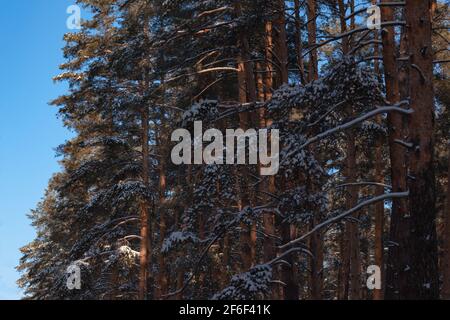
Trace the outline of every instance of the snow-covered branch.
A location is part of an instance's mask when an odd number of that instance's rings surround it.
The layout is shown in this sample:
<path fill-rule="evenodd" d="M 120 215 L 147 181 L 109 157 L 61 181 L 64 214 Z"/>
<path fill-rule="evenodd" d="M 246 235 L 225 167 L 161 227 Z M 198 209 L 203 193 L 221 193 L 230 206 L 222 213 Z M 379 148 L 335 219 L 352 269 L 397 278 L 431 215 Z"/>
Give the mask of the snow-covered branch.
<path fill-rule="evenodd" d="M 390 193 L 375 197 L 368 200 L 362 202 L 356 206 L 351 209 L 346 211 L 343 213 L 325 221 L 317 225 L 307 233 L 302 236 L 287 243 L 279 247 L 279 249 L 283 250 L 298 244 L 305 240 L 313 234 L 330 225 L 338 222 L 344 219 L 363 208 L 379 202 L 384 201 L 390 199 L 400 198 L 404 198 L 408 197 L 410 193 L 409 192 Z M 275 264 L 278 260 L 283 259 L 286 255 L 290 254 L 290 251 L 287 251 L 282 254 L 270 262 L 269 264 Z"/>
<path fill-rule="evenodd" d="M 386 184 L 374 182 L 357 182 L 353 183 L 347 183 L 339 185 L 334 187 L 336 189 L 343 188 L 351 186 L 376 186 L 385 188 L 390 189 L 392 189 L 392 186 Z"/>
<path fill-rule="evenodd" d="M 367 27 L 360 27 L 337 35 L 330 38 L 318 44 L 316 44 L 311 48 L 304 53 L 303 53 L 302 57 L 305 57 L 313 51 L 332 42 L 348 37 L 356 33 L 358 33 L 369 30 L 369 28 Z M 403 26 L 407 23 L 404 21 L 388 21 L 390 22 L 385 22 L 381 23 L 382 28 L 383 27 L 394 26 Z"/>
<path fill-rule="evenodd" d="M 400 107 L 404 105 L 409 105 L 409 101 L 404 100 L 393 106 L 387 106 L 378 108 L 351 121 L 348 122 L 326 131 L 315 136 L 306 141 L 299 149 L 303 149 L 310 145 L 323 139 L 338 132 L 351 128 L 356 125 L 374 117 L 379 114 L 383 114 L 391 112 L 399 112 L 405 114 L 412 114 L 414 111 L 411 109 L 405 109 Z M 298 150 L 294 150 L 285 157 L 289 158 L 295 154 Z"/>

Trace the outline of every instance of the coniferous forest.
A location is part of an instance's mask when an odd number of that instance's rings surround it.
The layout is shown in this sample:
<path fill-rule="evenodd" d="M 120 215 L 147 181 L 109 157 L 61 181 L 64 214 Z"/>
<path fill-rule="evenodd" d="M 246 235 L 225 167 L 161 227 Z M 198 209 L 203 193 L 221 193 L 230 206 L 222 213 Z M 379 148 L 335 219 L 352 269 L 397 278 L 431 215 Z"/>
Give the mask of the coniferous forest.
<path fill-rule="evenodd" d="M 66 33 L 62 53 L 65 60 L 54 80 L 68 85 L 68 91 L 50 102 L 58 111 L 59 120 L 75 135 L 55 149 L 62 169 L 53 175 L 42 200 L 29 215 L 37 237 L 21 249 L 19 284 L 28 300 L 183 300 L 206 299 L 231 300 L 427 300 L 450 299 L 450 161 L 449 2 L 437 0 L 77 0 L 85 12 L 80 29 Z M 267 174 L 269 163 L 262 153 L 264 139 L 269 141 L 266 156 L 279 159 L 275 174 Z M 179 130 L 192 136 L 187 148 L 177 147 L 182 137 L 173 133 Z M 259 157 L 251 157 L 251 143 L 255 138 L 259 131 Z M 229 135 L 240 130 L 246 133 L 243 139 L 229 145 Z M 238 152 L 243 150 L 246 161 L 237 160 Z M 203 161 L 208 150 L 215 161 Z M 175 152 L 183 161 L 173 161 Z"/>

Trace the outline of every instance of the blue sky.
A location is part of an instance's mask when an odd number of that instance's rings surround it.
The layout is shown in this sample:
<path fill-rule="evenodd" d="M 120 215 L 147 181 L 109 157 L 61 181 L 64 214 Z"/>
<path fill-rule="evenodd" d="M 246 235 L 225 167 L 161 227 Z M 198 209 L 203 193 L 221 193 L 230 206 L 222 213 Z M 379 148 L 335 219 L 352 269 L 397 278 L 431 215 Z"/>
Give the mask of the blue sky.
<path fill-rule="evenodd" d="M 63 62 L 61 49 L 64 45 L 62 38 L 67 29 L 66 21 L 69 16 L 66 12 L 68 6 L 74 4 L 75 0 L 16 0 L 2 2 L 0 13 L 0 37 L 1 41 L 0 62 L 0 276 L 0 299 L 18 299 L 22 295 L 15 283 L 19 275 L 14 269 L 20 257 L 19 248 L 33 239 L 34 233 L 26 216 L 42 197 L 48 181 L 54 172 L 59 170 L 58 160 L 55 156 L 54 148 L 69 138 L 70 134 L 56 117 L 56 108 L 48 105 L 49 101 L 64 92 L 66 86 L 54 84 L 51 78 L 59 73 L 58 65 Z"/>

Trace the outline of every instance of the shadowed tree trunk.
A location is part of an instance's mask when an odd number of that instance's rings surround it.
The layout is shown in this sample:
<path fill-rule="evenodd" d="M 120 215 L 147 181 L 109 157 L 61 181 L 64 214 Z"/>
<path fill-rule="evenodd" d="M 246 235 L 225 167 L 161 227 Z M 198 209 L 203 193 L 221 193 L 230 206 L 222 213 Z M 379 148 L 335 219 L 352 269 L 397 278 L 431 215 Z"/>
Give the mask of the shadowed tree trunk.
<path fill-rule="evenodd" d="M 439 282 L 436 225 L 436 193 L 434 163 L 434 131 L 435 127 L 434 110 L 433 70 L 432 29 L 431 16 L 432 0 L 407 0 L 405 9 L 407 26 L 406 25 L 407 39 L 407 53 L 410 58 L 409 70 L 409 81 L 410 105 L 414 112 L 409 119 L 409 137 L 414 146 L 409 155 L 409 175 L 408 184 L 410 193 L 409 200 L 409 208 L 411 217 L 410 232 L 410 246 L 408 252 L 411 258 L 411 270 L 409 280 L 412 288 L 403 294 L 409 299 L 439 299 Z"/>
<path fill-rule="evenodd" d="M 350 264 L 351 247 L 350 246 L 350 223 L 346 223 L 345 227 L 342 231 L 340 242 L 340 253 L 341 257 L 339 273 L 338 292 L 338 296 L 339 300 L 344 300 L 348 299 L 349 295 Z M 339 12 L 340 28 L 341 33 L 345 33 L 347 30 L 347 25 L 345 19 L 346 14 L 345 7 L 343 0 L 337 0 L 337 11 Z M 348 38 L 344 37 L 342 40 L 342 50 L 345 55 L 349 50 Z"/>
<path fill-rule="evenodd" d="M 304 68 L 304 63 L 302 53 L 302 35 L 300 13 L 301 8 L 300 7 L 300 0 L 294 0 L 294 7 L 295 29 L 295 46 L 296 54 L 297 66 L 299 70 L 300 80 L 301 83 L 304 84 L 306 83 Z"/>
<path fill-rule="evenodd" d="M 286 29 L 285 6 L 285 0 L 277 0 L 277 9 L 276 18 L 274 22 L 275 29 L 277 33 L 276 40 L 276 48 L 278 61 L 280 66 L 279 75 L 280 80 L 282 84 L 288 83 L 288 79 L 289 75 L 288 70 L 288 57 L 287 38 Z"/>
<path fill-rule="evenodd" d="M 343 299 L 347 298 L 347 291 L 351 300 L 357 300 L 361 299 L 361 268 L 360 247 L 359 226 L 357 222 L 353 221 L 346 222 L 345 232 L 344 249 L 341 267 L 344 268 L 341 278 L 342 282 L 340 291 Z M 356 160 L 356 137 L 354 131 L 350 131 L 347 135 L 346 154 L 346 182 L 350 184 L 356 182 L 357 173 Z M 349 186 L 347 191 L 346 208 L 350 209 L 356 206 L 358 201 L 358 189 L 354 186 Z M 347 32 L 346 11 L 346 7 L 343 0 L 338 0 L 338 6 L 339 18 L 341 26 L 341 33 Z M 342 44 L 343 55 L 347 55 L 350 49 L 350 45 L 348 37 L 344 37 Z M 353 115 L 353 106 L 347 106 L 349 116 Z M 351 1 L 350 6 L 352 10 L 355 9 Z M 357 219 L 360 214 L 356 214 L 352 216 Z M 351 25 L 354 29 L 354 21 L 352 18 Z"/>
<path fill-rule="evenodd" d="M 323 297 L 323 261 L 324 257 L 323 252 L 323 232 L 320 230 L 310 238 L 310 249 L 313 255 L 310 262 L 310 273 L 309 277 L 310 285 L 309 283 L 311 299 L 316 300 L 321 300 Z M 315 0 L 309 0 L 307 4 L 308 36 L 308 40 L 309 46 L 313 46 L 317 41 L 317 19 L 316 15 L 317 11 Z M 317 50 L 313 50 L 310 55 L 310 59 L 308 67 L 308 80 L 311 82 L 318 79 L 318 55 Z M 314 218 L 309 227 L 312 229 L 320 222 L 320 216 L 318 216 L 319 212 L 316 212 Z M 303 61 L 300 56 L 298 64 L 301 66 L 301 71 L 303 74 Z M 311 191 L 315 189 L 308 178 L 308 183 L 310 186 L 309 190 Z M 310 148 L 310 152 L 313 152 L 313 148 Z M 301 51 L 301 45 L 300 47 L 300 53 Z M 300 9 L 298 5 L 298 10 Z"/>
<path fill-rule="evenodd" d="M 254 75 L 254 68 L 251 60 L 249 44 L 246 34 L 242 29 L 238 36 L 238 45 L 239 49 L 238 64 L 238 70 L 239 102 L 242 104 L 256 101 L 256 87 Z M 255 261 L 252 253 L 255 249 L 256 243 L 252 241 L 252 233 L 248 226 L 242 223 L 241 226 L 241 253 L 242 267 L 245 271 L 251 268 Z M 248 180 L 248 170 L 252 170 L 248 167 L 242 167 L 241 171 L 239 184 L 240 192 L 239 206 L 241 210 L 250 205 L 250 198 L 249 193 L 250 188 Z M 240 124 L 240 128 L 244 130 L 248 129 L 256 119 L 253 113 L 247 112 L 239 113 Z M 238 18 L 242 15 L 242 7 L 238 1 L 235 5 L 235 13 Z"/>
<path fill-rule="evenodd" d="M 317 41 L 317 36 L 316 13 L 316 0 L 308 0 L 307 5 L 307 13 L 308 23 L 307 27 L 308 31 L 308 46 L 314 46 Z M 309 67 L 308 78 L 310 82 L 318 79 L 318 59 L 317 50 L 312 50 L 310 54 Z"/>
<path fill-rule="evenodd" d="M 407 286 L 407 273 L 409 263 L 405 248 L 408 244 L 407 234 L 408 230 L 408 222 L 406 200 L 402 199 L 393 199 L 390 227 L 390 235 L 388 244 L 389 252 L 386 268 L 386 299 L 396 299 L 400 298 L 399 293 L 400 288 Z M 402 140 L 404 136 L 404 119 L 403 115 L 396 113 L 390 113 L 388 117 L 389 142 L 391 169 L 391 182 L 393 192 L 404 192 L 407 190 L 406 181 L 406 171 L 405 148 L 395 142 L 397 140 Z M 395 31 L 394 27 L 386 27 L 382 33 L 383 51 L 384 74 L 385 78 L 387 100 L 392 104 L 398 103 L 400 99 L 399 80 L 398 76 L 399 70 L 397 64 L 397 55 L 395 43 Z M 381 7 L 382 18 L 383 22 L 394 21 L 394 13 L 392 7 Z M 382 2 L 390 2 L 386 0 Z"/>
<path fill-rule="evenodd" d="M 277 0 L 277 10 L 274 24 L 276 32 L 276 51 L 280 66 L 279 75 L 279 86 L 289 82 L 288 58 L 287 37 L 286 31 L 285 4 L 285 0 Z M 299 289 L 295 274 L 295 258 L 291 255 L 285 259 L 289 265 L 283 264 L 281 266 L 281 278 L 284 284 L 283 289 L 283 296 L 285 300 L 298 300 L 299 296 Z M 280 226 L 282 242 L 285 243 L 289 242 L 292 238 L 291 229 L 291 225 L 282 221 Z M 285 187 L 284 183 L 281 183 L 281 190 Z"/>
<path fill-rule="evenodd" d="M 443 269 L 443 277 L 442 298 L 446 300 L 450 300 L 450 141 L 449 139 L 448 148 L 449 151 L 448 156 L 449 156 L 448 163 L 448 168 L 447 191 L 447 204 L 446 211 L 444 211 L 444 246 L 443 261 L 442 265 Z"/>
<path fill-rule="evenodd" d="M 383 240 L 384 228 L 384 202 L 378 202 L 375 207 L 375 239 L 374 252 L 375 264 L 380 268 L 381 272 L 381 277 L 382 289 L 375 289 L 373 295 L 373 300 L 382 300 L 384 295 L 383 293 L 384 279 L 384 244 Z M 382 146 L 382 142 L 380 137 L 377 142 L 375 153 L 375 181 L 379 183 L 384 183 L 383 165 Z M 376 192 L 375 196 L 379 196 L 384 194 L 384 187 L 376 187 Z M 381 126 L 381 119 L 382 118 L 378 117 L 377 121 Z"/>
<path fill-rule="evenodd" d="M 373 298 L 375 300 L 383 300 L 384 296 L 384 281 L 385 277 L 384 254 L 384 243 L 383 239 L 385 219 L 384 218 L 384 202 L 376 203 L 375 210 L 375 226 L 374 230 L 375 236 L 374 252 L 375 264 L 381 269 L 381 279 L 382 289 L 374 289 Z M 383 141 L 383 137 L 381 135 L 377 138 L 375 150 L 375 181 L 384 185 Z M 378 61 L 374 61 L 374 71 L 380 80 L 380 66 Z M 380 55 L 379 44 L 375 41 L 374 47 L 374 56 Z M 384 192 L 384 187 L 376 187 L 376 191 L 375 196 L 381 196 Z M 377 124 L 382 125 L 382 118 L 379 114 L 376 119 Z M 376 31 L 374 35 L 374 40 L 379 41 L 379 35 Z M 378 0 L 372 0 L 372 4 L 376 4 Z"/>
<path fill-rule="evenodd" d="M 265 101 L 272 99 L 272 90 L 274 89 L 273 78 L 273 73 L 274 71 L 272 63 L 273 56 L 272 52 L 273 48 L 273 29 L 272 22 L 268 21 L 265 24 L 265 71 L 263 80 L 264 84 L 264 95 Z M 275 217 L 275 213 L 267 213 L 263 215 L 263 223 L 264 233 L 267 235 L 264 240 L 263 245 L 263 251 L 264 261 L 270 261 L 275 257 L 276 253 L 275 242 L 272 236 L 276 236 Z M 269 193 L 276 194 L 275 176 L 270 176 L 267 180 L 267 189 Z M 272 299 L 280 299 L 280 294 L 279 285 L 274 285 L 272 292 Z M 267 127 L 271 125 L 272 121 L 266 118 L 264 113 L 264 119 L 259 120 Z M 277 271 L 276 267 L 273 273 L 277 275 Z"/>
<path fill-rule="evenodd" d="M 148 200 L 145 199 L 141 201 L 140 208 L 140 234 L 141 238 L 140 253 L 140 265 L 139 288 L 139 300 L 146 300 L 148 291 L 148 280 L 149 264 L 150 248 L 149 207 Z M 142 119 L 142 180 L 146 186 L 149 182 L 149 112 L 147 107 L 142 112 L 141 121 Z"/>
<path fill-rule="evenodd" d="M 360 247 L 359 226 L 358 222 L 350 221 L 346 223 L 348 242 L 350 253 L 350 293 L 349 298 L 352 300 L 357 300 L 361 299 L 361 268 Z M 349 132 L 347 135 L 347 160 L 346 162 L 347 170 L 346 174 L 347 178 L 347 183 L 356 183 L 356 172 L 357 168 L 356 161 L 356 151 L 355 136 L 353 132 Z M 346 203 L 347 209 L 350 209 L 356 206 L 358 202 L 358 191 L 356 186 L 350 186 L 347 192 L 348 193 Z M 355 214 L 353 217 L 358 220 L 359 214 Z"/>
<path fill-rule="evenodd" d="M 323 252 L 323 232 L 316 232 L 311 236 L 310 243 L 310 249 L 314 256 L 311 260 L 310 266 L 311 270 L 311 281 L 310 285 L 311 289 L 311 296 L 312 300 L 323 300 L 323 261 L 324 257 Z M 319 223 L 320 219 L 316 216 L 311 224 L 311 229 Z"/>
<path fill-rule="evenodd" d="M 159 165 L 159 209 L 160 221 L 159 225 L 160 239 L 159 247 L 162 248 L 164 240 L 166 235 L 167 227 L 164 204 L 165 204 L 166 182 L 166 177 L 164 161 L 165 157 L 162 155 L 165 155 L 165 151 L 163 147 L 163 143 L 160 138 L 159 142 L 160 146 L 161 163 Z M 158 259 L 159 268 L 158 279 L 157 298 L 160 298 L 164 295 L 168 293 L 168 281 L 166 271 L 166 267 L 165 258 L 163 254 L 159 252 Z"/>

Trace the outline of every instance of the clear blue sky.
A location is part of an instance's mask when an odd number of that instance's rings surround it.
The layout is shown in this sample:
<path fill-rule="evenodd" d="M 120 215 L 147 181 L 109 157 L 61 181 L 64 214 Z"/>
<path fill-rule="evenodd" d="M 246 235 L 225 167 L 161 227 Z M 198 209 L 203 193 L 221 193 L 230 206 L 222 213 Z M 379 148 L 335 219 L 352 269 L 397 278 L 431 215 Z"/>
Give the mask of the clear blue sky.
<path fill-rule="evenodd" d="M 2 2 L 0 13 L 0 39 L 1 43 L 0 60 L 0 274 L 0 299 L 18 299 L 22 295 L 15 283 L 19 276 L 15 269 L 20 257 L 19 248 L 33 239 L 34 232 L 26 215 L 42 197 L 48 181 L 52 174 L 60 169 L 53 149 L 69 138 L 70 134 L 56 117 L 56 108 L 48 105 L 49 101 L 65 91 L 65 86 L 54 84 L 51 78 L 59 73 L 58 65 L 63 62 L 61 49 L 63 45 L 62 37 L 67 30 L 66 23 L 68 16 L 66 10 L 69 5 L 74 4 L 75 0 L 15 0 Z"/>

